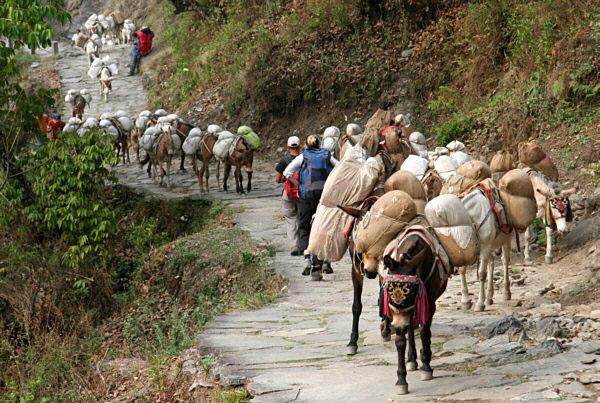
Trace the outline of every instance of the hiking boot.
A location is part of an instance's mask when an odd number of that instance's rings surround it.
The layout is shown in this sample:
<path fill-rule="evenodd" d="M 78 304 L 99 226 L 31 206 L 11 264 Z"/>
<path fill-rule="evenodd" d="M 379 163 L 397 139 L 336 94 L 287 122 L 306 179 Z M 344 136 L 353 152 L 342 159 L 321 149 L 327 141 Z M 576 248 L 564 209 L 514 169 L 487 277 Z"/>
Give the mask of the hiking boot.
<path fill-rule="evenodd" d="M 328 274 L 332 274 L 333 272 L 330 262 L 324 262 L 323 265 L 323 273 Z"/>
<path fill-rule="evenodd" d="M 310 274 L 311 274 L 311 269 L 312 265 L 311 264 L 310 258 L 309 256 L 305 256 L 305 265 L 302 275 L 307 276 Z"/>
<path fill-rule="evenodd" d="M 323 278 L 322 271 L 321 267 L 313 267 L 310 273 L 312 282 L 313 281 L 321 281 Z"/>
<path fill-rule="evenodd" d="M 290 254 L 292 255 L 290 256 L 299 256 L 300 254 L 299 250 L 297 249 L 293 249 Z"/>

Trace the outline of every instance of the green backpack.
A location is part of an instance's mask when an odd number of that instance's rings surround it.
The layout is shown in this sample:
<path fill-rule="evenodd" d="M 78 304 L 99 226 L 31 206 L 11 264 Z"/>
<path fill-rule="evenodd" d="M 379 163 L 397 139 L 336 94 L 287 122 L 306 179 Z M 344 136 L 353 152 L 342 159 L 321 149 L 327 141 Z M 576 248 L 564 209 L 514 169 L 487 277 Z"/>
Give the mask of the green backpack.
<path fill-rule="evenodd" d="M 261 143 L 258 134 L 255 133 L 250 127 L 246 126 L 240 126 L 237 131 L 237 134 L 242 136 L 251 146 L 252 148 L 257 149 L 259 148 Z"/>

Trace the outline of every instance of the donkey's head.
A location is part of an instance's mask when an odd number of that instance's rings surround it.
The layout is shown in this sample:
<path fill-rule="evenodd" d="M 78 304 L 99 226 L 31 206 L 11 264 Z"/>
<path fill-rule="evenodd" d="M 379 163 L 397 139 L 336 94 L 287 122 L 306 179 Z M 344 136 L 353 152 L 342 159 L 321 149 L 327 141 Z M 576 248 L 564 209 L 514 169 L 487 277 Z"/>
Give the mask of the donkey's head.
<path fill-rule="evenodd" d="M 546 224 L 551 226 L 554 222 L 559 233 L 565 233 L 568 231 L 567 222 L 572 221 L 573 217 L 569 197 L 571 195 L 575 192 L 575 189 L 567 189 L 562 191 L 554 190 L 549 191 L 541 189 L 536 189 L 537 192 L 546 197 L 545 216 Z"/>
<path fill-rule="evenodd" d="M 433 256 L 429 245 L 416 234 L 409 234 L 403 238 L 392 241 L 385 251 L 383 260 L 388 272 L 384 279 L 382 286 L 382 297 L 380 302 L 383 314 L 392 320 L 391 325 L 400 330 L 410 325 L 411 321 L 416 315 L 422 325 L 423 319 L 428 320 L 427 304 L 422 301 L 427 298 L 423 281 L 428 280 L 422 278 L 424 272 L 423 268 L 428 265 L 428 258 Z"/>
<path fill-rule="evenodd" d="M 339 206 L 337 207 L 354 218 L 353 228 L 355 228 L 365 216 L 377 199 L 377 197 L 368 197 L 362 204 L 360 208 L 356 208 L 348 206 Z M 378 273 L 379 257 L 370 255 L 366 253 L 362 253 L 361 256 L 362 263 L 365 271 L 365 276 L 370 279 L 376 278 Z M 349 236 L 351 244 L 354 241 Z"/>

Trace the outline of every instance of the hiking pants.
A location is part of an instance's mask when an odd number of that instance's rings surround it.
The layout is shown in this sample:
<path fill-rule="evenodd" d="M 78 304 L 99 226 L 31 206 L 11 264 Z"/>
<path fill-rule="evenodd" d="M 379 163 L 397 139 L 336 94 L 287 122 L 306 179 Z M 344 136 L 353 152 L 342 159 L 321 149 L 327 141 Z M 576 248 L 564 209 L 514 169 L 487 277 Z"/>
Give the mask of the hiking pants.
<path fill-rule="evenodd" d="M 299 246 L 299 235 L 298 214 L 299 200 L 288 200 L 282 199 L 283 207 L 283 214 L 286 224 L 287 233 L 287 237 L 290 247 L 292 251 L 297 249 L 302 252 Z"/>
<path fill-rule="evenodd" d="M 130 64 L 130 68 L 129 75 L 133 75 L 137 73 L 135 72 L 139 72 L 140 59 L 141 59 L 140 55 L 136 55 L 138 56 L 132 56 L 132 59 Z"/>
<path fill-rule="evenodd" d="M 322 190 L 316 191 L 309 191 L 304 198 L 301 197 L 298 201 L 298 222 L 299 244 L 298 244 L 300 252 L 304 253 L 308 246 L 309 239 L 311 228 L 312 218 L 316 211 L 321 196 Z"/>

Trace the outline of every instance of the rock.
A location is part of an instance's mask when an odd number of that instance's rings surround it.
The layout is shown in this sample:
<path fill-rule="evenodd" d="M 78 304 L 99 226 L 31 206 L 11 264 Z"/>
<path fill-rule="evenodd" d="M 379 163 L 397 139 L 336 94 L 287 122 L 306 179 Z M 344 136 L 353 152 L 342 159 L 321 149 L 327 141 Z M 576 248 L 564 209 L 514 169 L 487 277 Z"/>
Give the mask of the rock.
<path fill-rule="evenodd" d="M 410 49 L 406 49 L 401 52 L 401 57 L 406 58 L 410 57 L 414 52 L 414 48 L 408 48 Z"/>
<path fill-rule="evenodd" d="M 221 385 L 227 387 L 238 387 L 242 386 L 246 384 L 248 380 L 247 378 L 243 376 L 231 375 L 226 375 L 221 378 Z"/>
<path fill-rule="evenodd" d="M 567 333 L 565 329 L 563 329 L 555 318 L 544 318 L 536 323 L 536 327 L 537 333 L 545 338 L 554 337 L 563 337 Z"/>
<path fill-rule="evenodd" d="M 513 316 L 507 316 L 499 320 L 492 322 L 486 326 L 483 330 L 483 334 L 485 338 L 490 339 L 498 335 L 509 333 L 510 334 L 515 334 L 523 329 L 523 323 L 517 319 Z"/>
<path fill-rule="evenodd" d="M 579 361 L 583 364 L 588 365 L 594 364 L 597 360 L 592 356 L 588 357 L 587 357 Z"/>
<path fill-rule="evenodd" d="M 276 151 L 278 152 L 276 153 L 283 153 L 284 149 L 283 147 L 278 147 Z"/>
<path fill-rule="evenodd" d="M 554 317 L 558 316 L 561 310 L 561 303 L 545 303 L 547 304 L 542 304 L 536 308 L 532 309 L 530 312 L 533 317 Z"/>
<path fill-rule="evenodd" d="M 600 235 L 600 216 L 595 216 L 580 221 L 574 228 L 570 230 L 568 234 L 560 241 L 561 249 L 565 250 L 584 244 Z"/>
<path fill-rule="evenodd" d="M 202 379 L 196 379 L 193 383 L 188 390 L 188 392 L 192 392 L 193 391 L 197 388 L 199 387 L 206 388 L 213 388 L 214 386 L 213 384 Z"/>
<path fill-rule="evenodd" d="M 562 346 L 558 340 L 554 338 L 549 338 L 539 344 L 527 350 L 527 355 L 538 358 L 547 357 L 561 353 L 563 350 Z"/>
<path fill-rule="evenodd" d="M 521 278 L 517 280 L 513 283 L 515 284 L 519 286 L 525 285 L 524 284 L 525 282 L 525 278 Z"/>
<path fill-rule="evenodd" d="M 600 342 L 591 342 L 582 346 L 581 350 L 585 353 L 588 354 L 600 354 Z"/>
<path fill-rule="evenodd" d="M 587 374 L 582 374 L 579 378 L 579 382 L 580 382 L 585 385 L 591 384 L 600 383 L 600 373 L 595 373 L 593 374 L 589 373 L 585 373 Z"/>

